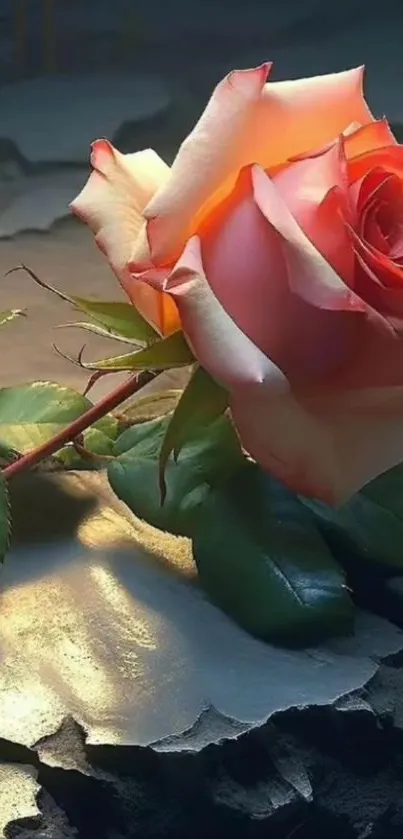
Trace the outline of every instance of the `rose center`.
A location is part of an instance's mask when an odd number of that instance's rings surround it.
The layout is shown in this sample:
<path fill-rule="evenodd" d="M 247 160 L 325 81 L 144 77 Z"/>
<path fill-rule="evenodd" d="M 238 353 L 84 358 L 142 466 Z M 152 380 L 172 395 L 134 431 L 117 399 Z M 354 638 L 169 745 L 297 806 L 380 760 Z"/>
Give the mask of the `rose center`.
<path fill-rule="evenodd" d="M 394 261 L 400 264 L 403 259 L 403 190 L 401 180 L 394 174 L 381 169 L 372 171 L 363 181 L 358 202 L 360 236 L 367 244 L 386 255 Z"/>

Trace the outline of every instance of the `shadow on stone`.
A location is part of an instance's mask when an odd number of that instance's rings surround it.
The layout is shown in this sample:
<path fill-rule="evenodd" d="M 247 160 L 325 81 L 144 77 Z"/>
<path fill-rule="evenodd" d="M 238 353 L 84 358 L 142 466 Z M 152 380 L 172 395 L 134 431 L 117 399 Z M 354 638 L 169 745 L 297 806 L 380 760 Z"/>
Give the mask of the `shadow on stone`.
<path fill-rule="evenodd" d="M 44 543 L 56 540 L 63 540 L 74 535 L 80 522 L 88 516 L 91 511 L 95 509 L 97 502 L 93 495 L 71 491 L 68 483 L 60 484 L 51 476 L 38 473 L 28 473 L 17 477 L 10 481 L 10 497 L 13 521 L 12 536 L 12 546 L 31 545 L 37 543 Z"/>

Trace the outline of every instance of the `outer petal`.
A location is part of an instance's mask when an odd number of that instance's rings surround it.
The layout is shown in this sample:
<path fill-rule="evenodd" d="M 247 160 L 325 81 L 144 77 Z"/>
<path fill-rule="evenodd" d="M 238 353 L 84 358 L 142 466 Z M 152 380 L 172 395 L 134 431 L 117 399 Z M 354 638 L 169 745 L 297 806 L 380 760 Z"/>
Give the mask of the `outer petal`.
<path fill-rule="evenodd" d="M 353 184 L 358 180 L 362 178 L 373 168 L 383 168 L 388 172 L 396 174 L 398 177 L 403 178 L 403 147 L 400 145 L 380 147 L 354 157 L 349 161 L 348 170 L 349 183 Z"/>
<path fill-rule="evenodd" d="M 350 288 L 354 285 L 354 255 L 345 221 L 354 224 L 349 198 L 347 178 L 347 166 L 344 147 L 345 143 L 339 140 L 320 154 L 296 161 L 272 178 L 277 191 L 310 241 Z"/>
<path fill-rule="evenodd" d="M 166 185 L 158 191 L 146 209 L 145 215 L 150 221 L 149 234 L 152 253 L 154 261 L 164 261 L 178 256 L 185 241 L 195 231 L 200 220 L 217 202 L 230 192 L 239 170 L 246 165 L 256 162 L 267 169 L 305 151 L 325 145 L 334 139 L 352 123 L 362 124 L 373 120 L 362 94 L 362 68 L 337 74 L 264 85 L 269 64 L 253 70 L 233 72 L 219 84 L 198 124 L 182 145 L 172 168 L 170 177 Z"/>
<path fill-rule="evenodd" d="M 266 85 L 261 106 L 260 125 L 265 126 L 269 139 L 269 148 L 265 148 L 265 132 L 253 148 L 255 161 L 267 168 L 306 150 L 317 148 L 335 139 L 353 123 L 363 125 L 374 120 L 363 96 L 363 67 L 355 69 L 338 73 L 291 81 L 279 82 Z"/>
<path fill-rule="evenodd" d="M 282 207 L 275 190 L 275 184 L 256 165 L 253 169 L 253 178 L 255 199 L 262 212 L 281 237 L 284 255 L 287 263 L 290 287 L 293 292 L 313 306 L 325 311 L 322 315 L 338 314 L 340 318 L 319 321 L 317 326 L 312 320 L 312 344 L 316 346 L 319 354 L 328 352 L 333 344 L 341 362 L 343 346 L 347 361 L 353 354 L 361 363 L 370 345 L 371 349 L 376 344 L 385 348 L 388 354 L 390 344 L 394 345 L 395 334 L 388 320 L 355 292 L 347 288 L 343 281 L 308 239 L 298 225 L 285 204 Z M 375 366 L 379 376 L 379 365 Z"/>
<path fill-rule="evenodd" d="M 346 136 L 344 143 L 345 152 L 347 160 L 351 160 L 358 156 L 391 146 L 393 147 L 398 145 L 386 119 L 372 122 L 358 128 Z"/>
<path fill-rule="evenodd" d="M 370 319 L 366 321 L 360 333 L 355 352 L 351 357 L 348 364 L 328 378 L 327 387 L 336 395 L 344 391 L 361 391 L 388 388 L 403 387 L 403 337 L 402 325 L 403 307 L 401 297 L 390 288 L 384 298 L 380 295 L 378 302 L 380 311 L 385 310 L 387 301 L 393 309 L 393 318 L 388 310 L 382 318 L 382 328 L 378 328 L 378 324 Z M 374 276 L 374 288 L 377 280 Z"/>
<path fill-rule="evenodd" d="M 185 332 L 197 358 L 213 377 L 229 390 L 233 418 L 245 448 L 264 468 L 284 482 L 293 490 L 335 505 L 344 501 L 370 479 L 403 459 L 403 388 L 332 393 L 332 388 L 309 399 L 292 393 L 290 386 L 282 372 L 248 339 L 227 314 L 215 296 L 205 277 L 201 260 L 200 241 L 195 237 L 188 244 L 181 259 L 166 283 L 166 288 L 177 302 Z"/>
<path fill-rule="evenodd" d="M 252 178 L 255 200 L 264 216 L 277 232 L 281 239 L 288 270 L 289 281 L 292 291 L 314 306 L 332 311 L 366 312 L 366 306 L 344 282 L 304 233 L 281 196 L 274 183 L 259 166 L 252 166 Z M 300 201 L 297 195 L 296 202 Z"/>
<path fill-rule="evenodd" d="M 353 280 L 354 253 L 338 207 L 327 201 L 324 208 L 320 202 L 335 182 L 342 187 L 337 148 L 331 148 L 317 163 L 311 160 L 300 162 L 274 185 L 261 170 L 263 185 L 257 184 L 253 167 L 244 168 L 230 197 L 212 213 L 200 232 L 204 268 L 211 288 L 225 310 L 249 338 L 284 371 L 293 383 L 326 375 L 351 355 L 351 345 L 356 339 L 356 319 L 360 314 L 350 312 L 352 294 L 321 256 L 296 223 L 283 199 L 288 199 L 298 219 L 324 246 L 329 245 L 342 259 L 346 274 Z M 288 238 L 291 234 L 299 239 L 291 265 L 288 256 Z M 302 293 L 296 293 L 295 275 L 301 278 Z M 270 219 L 265 211 L 265 199 L 270 203 Z M 326 277 L 332 277 L 333 285 L 326 286 Z M 279 234 L 279 224 L 284 233 L 285 242 Z M 321 293 L 314 288 L 315 281 Z"/>
<path fill-rule="evenodd" d="M 187 244 L 183 254 L 164 285 L 166 291 L 174 297 L 181 313 L 182 325 L 190 345 L 194 348 L 196 355 L 216 379 L 230 390 L 236 388 L 269 381 L 271 390 L 279 396 L 288 395 L 289 385 L 284 375 L 254 344 L 239 328 L 227 313 L 214 294 L 205 276 L 201 256 L 201 244 L 198 237 L 193 237 Z"/>
<path fill-rule="evenodd" d="M 222 186 L 225 190 L 213 199 L 215 204 L 230 191 L 245 160 L 244 150 L 248 143 L 249 134 L 259 131 L 257 122 L 263 90 L 271 65 L 267 62 L 259 67 L 244 71 L 233 71 L 218 84 L 203 114 L 191 133 L 182 144 L 172 166 L 170 179 L 157 193 L 146 208 L 145 215 L 150 221 L 148 228 L 153 261 L 160 262 L 178 256 L 186 240 L 197 224 L 194 219 L 208 201 L 210 207 L 212 197 Z M 227 190 L 223 185 L 229 180 Z"/>
<path fill-rule="evenodd" d="M 340 133 L 336 141 L 337 142 L 342 138 L 345 157 L 348 161 L 364 154 L 375 151 L 382 148 L 398 145 L 386 119 L 370 122 L 364 125 L 353 123 Z M 332 147 L 335 142 L 335 137 L 331 142 L 327 143 L 324 147 L 314 148 L 290 158 L 284 163 L 274 169 L 270 168 L 270 174 L 275 174 L 287 167 L 292 163 L 309 158 L 315 158 L 321 155 Z"/>
<path fill-rule="evenodd" d="M 283 448 L 279 450 L 282 460 L 277 467 L 272 457 L 277 446 L 271 415 L 277 409 L 263 389 L 247 402 L 237 392 L 232 401 L 233 417 L 244 446 L 261 465 L 286 483 L 291 489 L 305 495 L 315 497 L 333 506 L 341 505 L 371 480 L 403 461 L 403 387 L 389 389 L 385 388 L 335 393 L 331 391 L 325 396 L 319 396 L 308 401 L 300 400 L 300 410 L 306 419 L 303 429 L 309 441 L 317 434 L 316 450 L 306 451 L 305 457 L 298 460 L 291 435 L 293 430 L 290 426 L 283 426 Z M 277 432 L 279 435 L 284 419 L 280 414 Z M 286 440 L 290 444 L 287 451 Z"/>
<path fill-rule="evenodd" d="M 288 284 L 287 269 L 277 234 L 267 223 L 255 202 L 252 189 L 250 169 L 243 169 L 232 193 L 209 218 L 200 233 L 204 269 L 213 292 L 231 318 L 252 341 L 276 363 L 282 362 L 282 369 L 287 370 L 284 354 L 284 320 L 288 323 L 290 330 L 296 319 L 291 312 L 298 300 L 291 300 Z"/>
<path fill-rule="evenodd" d="M 292 291 L 304 300 L 320 310 L 321 318 L 316 320 L 305 314 L 305 327 L 308 331 L 311 323 L 311 337 L 306 343 L 316 349 L 317 357 L 333 352 L 335 356 L 334 373 L 329 377 L 329 364 L 327 376 L 332 387 L 339 392 L 345 389 L 359 389 L 403 385 L 403 341 L 395 331 L 389 313 L 381 314 L 385 307 L 380 306 L 378 311 L 373 308 L 377 301 L 366 293 L 361 284 L 357 291 L 360 297 L 346 288 L 341 279 L 306 237 L 285 205 L 281 205 L 274 183 L 257 167 L 253 167 L 253 175 L 255 199 L 262 212 L 281 238 L 283 243 L 283 251 L 288 267 L 289 280 Z M 358 253 L 371 268 L 372 250 L 363 244 L 352 229 L 351 235 Z M 401 319 L 402 306 L 397 294 L 394 298 L 389 296 L 389 305 L 395 304 L 394 316 Z M 343 348 L 346 354 L 347 365 L 337 364 L 342 358 Z M 373 268 L 379 276 L 380 254 Z M 305 390 L 309 379 L 301 382 Z M 396 265 L 396 273 L 402 271 Z"/>
<path fill-rule="evenodd" d="M 326 425 L 331 434 L 335 453 L 343 480 L 342 485 L 342 493 L 337 500 L 340 504 L 374 478 L 403 461 L 403 387 L 379 388 L 371 388 L 358 391 L 347 391 L 320 397 L 305 406 L 307 410 L 312 411 L 322 424 Z M 400 341 L 400 356 L 402 356 L 402 341 Z M 403 373 L 399 379 L 403 383 Z"/>
<path fill-rule="evenodd" d="M 329 483 L 333 468 L 331 441 L 327 439 L 327 433 L 301 407 L 293 396 L 288 381 L 280 369 L 251 342 L 224 310 L 209 286 L 203 271 L 199 238 L 195 237 L 189 241 L 181 258 L 165 286 L 177 303 L 186 336 L 198 360 L 213 377 L 229 390 L 236 426 L 238 410 L 242 409 L 246 417 L 253 418 L 265 429 L 263 466 L 281 479 L 288 473 L 288 484 L 302 492 L 309 489 L 315 497 L 330 502 Z M 263 455 L 256 451 L 247 428 L 245 438 L 241 429 L 241 440 L 253 455 Z"/>
<path fill-rule="evenodd" d="M 128 267 L 132 250 L 144 224 L 142 213 L 145 206 L 158 188 L 169 176 L 169 168 L 157 154 L 150 149 L 133 154 L 122 155 L 106 140 L 99 140 L 92 145 L 91 163 L 94 169 L 82 191 L 71 205 L 72 210 L 88 224 L 95 235 L 97 244 L 105 254 L 128 296 L 145 318 L 164 334 L 178 327 L 178 317 L 171 300 L 143 284 L 132 279 Z"/>

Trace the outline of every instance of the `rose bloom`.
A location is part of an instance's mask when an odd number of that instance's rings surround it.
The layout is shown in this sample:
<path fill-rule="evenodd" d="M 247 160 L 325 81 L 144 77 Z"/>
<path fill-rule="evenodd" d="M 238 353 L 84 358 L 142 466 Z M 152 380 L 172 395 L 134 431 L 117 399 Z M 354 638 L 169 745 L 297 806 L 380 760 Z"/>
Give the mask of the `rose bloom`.
<path fill-rule="evenodd" d="M 314 78 L 268 83 L 270 64 L 255 69 L 230 73 L 217 87 L 198 123 L 179 149 L 171 169 L 151 150 L 123 156 L 106 139 L 94 142 L 92 153 L 93 174 L 71 207 L 88 223 L 132 303 L 164 336 L 181 327 L 198 361 L 229 393 L 232 416 L 244 448 L 265 469 L 296 491 L 337 506 L 375 477 L 403 460 L 403 152 L 384 120 L 375 121 L 362 95 L 363 68 Z"/>

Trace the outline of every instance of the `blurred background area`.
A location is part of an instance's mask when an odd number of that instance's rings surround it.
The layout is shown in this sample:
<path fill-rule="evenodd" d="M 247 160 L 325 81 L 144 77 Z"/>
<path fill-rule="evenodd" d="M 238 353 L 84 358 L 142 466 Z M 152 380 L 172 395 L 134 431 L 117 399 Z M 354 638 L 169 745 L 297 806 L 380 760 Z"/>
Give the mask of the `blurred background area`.
<path fill-rule="evenodd" d="M 400 0 L 385 0 L 381 3 L 370 0 L 331 0 L 327 4 L 320 0 L 236 0 L 95 0 L 1 0 L 1 78 L 12 78 L 15 72 L 25 72 L 29 75 L 40 74 L 45 69 L 63 72 L 148 69 L 154 66 L 159 70 L 193 70 L 195 64 L 218 59 L 232 63 L 248 56 L 252 59 L 267 50 L 277 57 L 294 49 L 299 53 L 317 51 L 318 55 L 304 58 L 312 65 L 320 64 L 329 49 L 328 60 L 333 61 L 338 49 L 348 50 L 358 37 L 366 53 L 365 40 L 370 49 L 371 35 L 382 37 L 384 23 L 388 24 L 403 9 Z M 388 37 L 397 42 L 401 33 L 392 24 Z M 382 60 L 387 55 L 380 44 Z M 26 40 L 26 49 L 21 45 Z"/>
<path fill-rule="evenodd" d="M 253 66 L 269 59 L 274 62 L 271 79 L 285 79 L 336 71 L 362 64 L 366 65 L 365 92 L 376 117 L 387 116 L 400 140 L 403 135 L 403 49 L 403 0 L 283 0 L 0 0 L 0 309 L 18 306 L 27 309 L 28 318 L 12 326 L 14 347 L 1 384 L 40 377 L 57 378 L 71 385 L 83 381 L 82 372 L 57 356 L 50 345 L 57 339 L 52 327 L 72 317 L 58 300 L 48 297 L 20 274 L 4 277 L 7 270 L 24 261 L 40 275 L 70 292 L 117 299 L 121 293 L 118 284 L 95 247 L 90 231 L 70 215 L 68 205 L 88 177 L 90 142 L 105 135 L 123 152 L 153 147 L 168 163 L 200 114 L 216 82 L 232 68 Z M 67 352 L 76 348 L 81 337 L 72 330 L 57 334 L 58 341 Z M 0 333 L 0 352 L 7 347 L 7 331 Z M 27 359 L 27 345 L 36 347 Z M 103 348 L 97 346 L 92 354 L 97 357 Z"/>
<path fill-rule="evenodd" d="M 267 59 L 274 60 L 273 78 L 287 78 L 333 71 L 363 63 L 367 66 L 368 93 L 376 109 L 386 109 L 394 121 L 400 121 L 402 107 L 399 79 L 403 66 L 402 38 L 403 30 L 403 3 L 399 0 L 328 0 L 209 0 L 2 0 L 0 12 L 0 84 L 59 75 L 153 73 L 188 92 L 188 100 L 196 99 L 201 108 L 213 85 L 228 69 L 252 65 Z M 178 123 L 178 141 L 181 127 Z"/>

